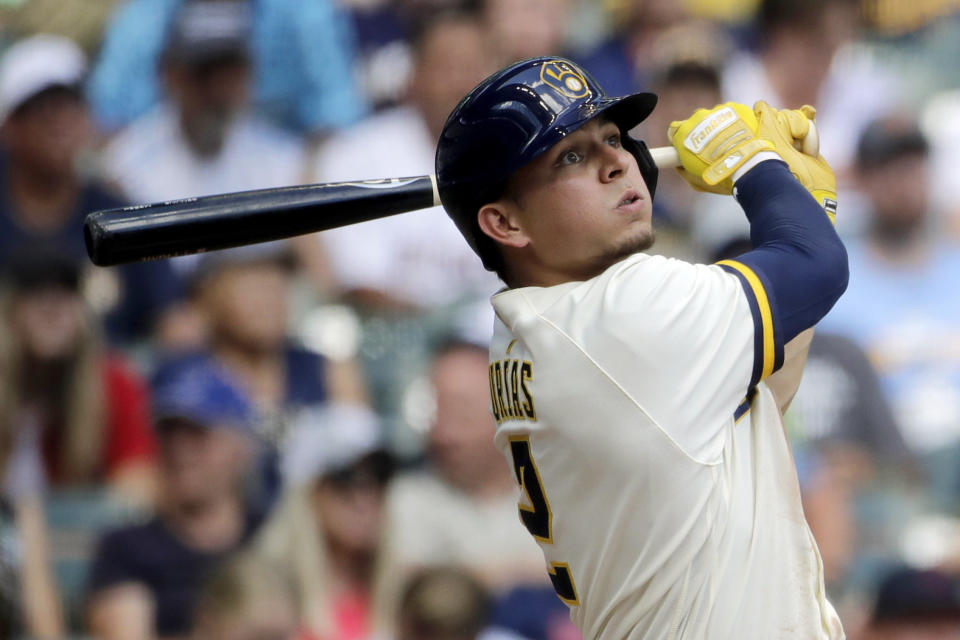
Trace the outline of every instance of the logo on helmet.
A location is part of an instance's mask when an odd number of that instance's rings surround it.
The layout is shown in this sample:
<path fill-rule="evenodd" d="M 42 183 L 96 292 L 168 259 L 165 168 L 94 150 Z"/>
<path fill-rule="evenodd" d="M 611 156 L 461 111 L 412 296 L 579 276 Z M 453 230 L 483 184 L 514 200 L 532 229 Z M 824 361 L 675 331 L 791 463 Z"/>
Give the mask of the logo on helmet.
<path fill-rule="evenodd" d="M 565 97 L 572 99 L 578 99 L 589 95 L 591 91 L 583 74 L 566 62 L 555 60 L 542 64 L 539 79 Z"/>

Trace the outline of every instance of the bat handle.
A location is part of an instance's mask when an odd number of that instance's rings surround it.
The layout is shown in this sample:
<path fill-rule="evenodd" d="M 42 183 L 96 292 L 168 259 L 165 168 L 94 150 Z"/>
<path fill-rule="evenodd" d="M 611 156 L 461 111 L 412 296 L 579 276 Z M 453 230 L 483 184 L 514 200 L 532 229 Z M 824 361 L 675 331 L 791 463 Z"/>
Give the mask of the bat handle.
<path fill-rule="evenodd" d="M 435 174 L 430 174 L 429 176 L 431 183 L 433 199 L 433 206 L 442 206 L 442 204 L 439 193 L 437 179 Z"/>
<path fill-rule="evenodd" d="M 661 169 L 676 167 L 680 166 L 681 162 L 677 150 L 671 146 L 650 148 L 649 151 L 657 167 Z"/>

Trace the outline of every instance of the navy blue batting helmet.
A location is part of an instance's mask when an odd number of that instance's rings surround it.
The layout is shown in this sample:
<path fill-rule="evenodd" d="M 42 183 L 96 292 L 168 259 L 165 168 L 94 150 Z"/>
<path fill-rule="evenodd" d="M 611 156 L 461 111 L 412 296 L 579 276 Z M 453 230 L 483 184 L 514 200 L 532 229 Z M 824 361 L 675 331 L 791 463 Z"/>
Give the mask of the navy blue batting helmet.
<path fill-rule="evenodd" d="M 587 72 L 570 60 L 556 57 L 540 57 L 517 62 L 488 77 L 457 105 L 443 127 L 436 153 L 436 174 L 439 194 L 445 209 L 488 270 L 499 268 L 499 253 L 493 240 L 482 232 L 476 219 L 480 207 L 501 197 L 510 176 L 597 115 L 604 113 L 620 128 L 623 146 L 635 156 L 651 195 L 656 187 L 657 169 L 645 144 L 628 136 L 627 132 L 650 114 L 658 99 L 653 93 L 640 93 L 623 97 L 609 97 Z"/>

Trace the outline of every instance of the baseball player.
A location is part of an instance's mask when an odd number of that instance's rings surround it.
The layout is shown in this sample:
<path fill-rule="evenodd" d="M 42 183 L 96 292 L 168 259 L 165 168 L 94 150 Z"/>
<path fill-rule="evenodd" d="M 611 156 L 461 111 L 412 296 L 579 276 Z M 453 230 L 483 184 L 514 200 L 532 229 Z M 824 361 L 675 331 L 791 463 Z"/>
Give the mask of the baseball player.
<path fill-rule="evenodd" d="M 751 108 L 731 103 L 697 111 L 689 120 L 671 124 L 670 135 L 683 163 L 682 174 L 694 188 L 735 195 L 750 221 L 754 250 L 716 265 L 696 265 L 642 253 L 652 244 L 651 201 L 658 175 L 646 146 L 626 133 L 653 110 L 657 97 L 647 93 L 609 98 L 585 71 L 564 58 L 537 58 L 513 64 L 485 80 L 457 106 L 445 126 L 437 150 L 437 182 L 442 202 L 474 251 L 509 285 L 491 298 L 497 317 L 490 352 L 490 387 L 497 443 L 514 469 L 520 489 L 519 517 L 542 548 L 553 585 L 585 638 L 843 638 L 841 623 L 825 595 L 821 557 L 804 518 L 796 474 L 780 416 L 798 384 L 812 327 L 841 295 L 847 283 L 847 256 L 824 209 L 835 210 L 835 180 L 823 158 L 803 155 L 792 146 L 806 135 L 814 110 L 778 111 L 761 102 Z"/>

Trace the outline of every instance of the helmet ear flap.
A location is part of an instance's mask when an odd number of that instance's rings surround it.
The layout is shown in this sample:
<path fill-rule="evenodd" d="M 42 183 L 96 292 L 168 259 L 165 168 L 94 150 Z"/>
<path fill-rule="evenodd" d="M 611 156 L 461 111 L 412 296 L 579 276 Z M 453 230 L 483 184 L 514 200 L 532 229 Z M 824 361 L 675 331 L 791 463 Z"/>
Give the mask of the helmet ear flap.
<path fill-rule="evenodd" d="M 648 189 L 651 198 L 654 196 L 657 184 L 659 170 L 645 142 L 632 137 L 626 132 L 622 132 L 621 137 L 622 137 L 621 144 L 627 150 L 636 158 L 639 168 Z"/>

